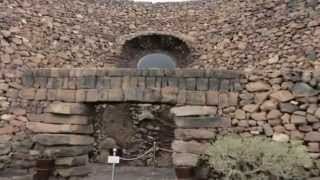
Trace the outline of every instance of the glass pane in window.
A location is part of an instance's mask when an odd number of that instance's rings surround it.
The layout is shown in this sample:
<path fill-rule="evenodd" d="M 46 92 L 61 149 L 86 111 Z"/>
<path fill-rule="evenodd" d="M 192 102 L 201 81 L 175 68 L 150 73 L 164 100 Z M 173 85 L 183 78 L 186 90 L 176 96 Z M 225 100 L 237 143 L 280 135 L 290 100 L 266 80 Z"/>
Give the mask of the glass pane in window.
<path fill-rule="evenodd" d="M 171 56 L 161 53 L 152 53 L 154 54 L 149 54 L 141 58 L 138 63 L 137 66 L 138 69 L 142 69 L 155 68 L 172 69 L 176 68 L 176 64 L 174 60 Z"/>

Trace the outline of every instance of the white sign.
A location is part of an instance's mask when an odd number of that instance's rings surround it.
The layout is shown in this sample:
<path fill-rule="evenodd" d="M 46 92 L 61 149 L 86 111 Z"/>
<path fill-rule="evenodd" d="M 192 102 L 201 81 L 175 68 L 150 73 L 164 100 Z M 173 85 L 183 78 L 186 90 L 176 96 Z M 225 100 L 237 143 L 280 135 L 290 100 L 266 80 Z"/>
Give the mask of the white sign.
<path fill-rule="evenodd" d="M 113 164 L 119 164 L 120 162 L 120 157 L 118 156 L 108 156 L 108 163 Z"/>

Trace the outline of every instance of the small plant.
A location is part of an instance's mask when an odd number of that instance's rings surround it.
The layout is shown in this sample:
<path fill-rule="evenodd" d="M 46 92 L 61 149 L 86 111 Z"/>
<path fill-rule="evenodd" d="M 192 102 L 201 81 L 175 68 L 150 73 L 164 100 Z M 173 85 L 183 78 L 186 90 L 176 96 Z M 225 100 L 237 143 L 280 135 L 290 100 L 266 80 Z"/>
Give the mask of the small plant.
<path fill-rule="evenodd" d="M 225 136 L 218 139 L 210 145 L 204 159 L 206 161 L 216 174 L 220 174 L 223 178 L 220 179 L 233 180 L 265 180 L 269 179 L 284 180 L 291 179 L 289 180 L 300 179 L 298 180 L 306 179 L 308 175 L 307 167 L 312 167 L 313 163 L 306 151 L 305 147 L 300 143 L 284 143 L 274 142 L 268 139 L 262 137 L 242 138 L 238 136 Z"/>

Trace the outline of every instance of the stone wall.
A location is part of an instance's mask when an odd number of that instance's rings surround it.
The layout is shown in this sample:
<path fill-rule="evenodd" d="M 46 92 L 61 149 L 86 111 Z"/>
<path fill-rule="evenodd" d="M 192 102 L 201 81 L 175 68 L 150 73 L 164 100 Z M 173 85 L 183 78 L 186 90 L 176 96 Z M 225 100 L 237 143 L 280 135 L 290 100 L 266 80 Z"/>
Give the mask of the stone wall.
<path fill-rule="evenodd" d="M 319 95 L 320 73 L 316 71 L 254 71 L 240 73 L 224 70 L 179 69 L 172 70 L 103 69 L 39 69 L 32 71 L 26 71 L 21 79 L 24 86 L 17 94 L 26 105 L 0 117 L 7 120 L 8 124 L 13 127 L 19 127 L 17 123 L 23 121 L 20 131 L 30 134 L 32 138 L 31 146 L 25 150 L 34 155 L 28 158 L 36 158 L 44 154 L 49 154 L 57 159 L 57 170 L 56 174 L 65 177 L 86 175 L 89 171 L 86 166 L 88 161 L 88 153 L 93 149 L 95 141 L 93 137 L 93 123 L 89 121 L 95 105 L 109 103 L 139 103 L 168 104 L 173 106 L 170 111 L 175 124 L 175 138 L 171 147 L 175 152 L 173 156 L 173 164 L 195 166 L 199 155 L 205 152 L 209 140 L 217 136 L 232 133 L 248 136 L 263 135 L 280 142 L 287 142 L 293 140 L 302 140 L 313 158 L 318 159 L 320 155 L 320 135 L 319 130 L 320 116 Z M 58 169 L 61 167 L 70 167 L 66 170 Z M 80 168 L 82 173 L 78 174 Z"/>
<path fill-rule="evenodd" d="M 130 102 L 159 103 L 200 105 L 218 105 L 227 106 L 237 104 L 237 93 L 233 92 L 239 90 L 240 86 L 240 74 L 235 72 L 220 70 L 205 70 L 187 69 L 165 70 L 110 69 L 41 69 L 24 73 L 22 80 L 25 87 L 20 92 L 19 97 L 28 100 L 48 101 L 79 102 L 88 102 L 92 103 L 101 102 Z M 211 99 L 217 99 L 216 101 Z"/>
<path fill-rule="evenodd" d="M 320 153 L 320 137 L 319 128 L 320 118 L 319 114 L 320 110 L 319 101 L 319 72 L 315 71 L 306 71 L 302 72 L 296 71 L 253 71 L 243 75 L 241 79 L 241 89 L 239 92 L 238 104 L 233 106 L 220 107 L 206 106 L 184 106 L 173 108 L 172 112 L 175 116 L 175 122 L 177 126 L 175 133 L 175 140 L 171 147 L 178 152 L 173 158 L 175 164 L 182 165 L 196 166 L 198 155 L 205 153 L 208 144 L 208 140 L 217 136 L 231 133 L 238 134 L 245 137 L 263 135 L 271 138 L 275 141 L 282 142 L 287 142 L 296 140 L 303 141 L 306 146 L 311 157 L 318 160 Z M 216 117 L 224 118 L 230 120 L 230 124 L 225 123 L 229 121 L 218 121 Z"/>
<path fill-rule="evenodd" d="M 94 115 L 94 108 L 96 104 L 115 103 L 139 103 L 170 104 L 171 106 L 198 105 L 194 107 L 210 106 L 214 109 L 230 106 L 236 106 L 238 103 L 238 91 L 241 90 L 240 73 L 223 70 L 208 70 L 186 69 L 164 70 L 158 69 L 148 70 L 126 69 L 58 69 L 54 68 L 52 69 L 38 69 L 25 71 L 22 77 L 23 88 L 17 94 L 25 103 L 24 107 L 27 118 L 25 123 L 26 131 L 30 131 L 32 139 L 32 147 L 30 151 L 35 154 L 34 159 L 45 155 L 55 158 L 57 168 L 55 174 L 66 178 L 76 176 L 84 176 L 89 173 L 88 165 L 88 153 L 92 152 L 95 142 L 93 131 L 93 123 L 88 120 Z M 230 119 L 219 118 L 197 119 L 203 125 L 198 128 L 205 128 L 206 126 L 221 127 L 227 127 L 231 125 Z M 178 126 L 193 127 L 192 118 L 182 119 L 179 120 Z M 195 115 L 199 115 L 196 110 Z"/>
<path fill-rule="evenodd" d="M 311 109 L 318 109 L 318 96 L 301 97 L 292 91 L 291 86 L 297 82 L 303 82 L 307 84 L 299 84 L 298 87 L 307 90 L 309 86 L 317 90 L 317 72 L 313 69 L 318 67 L 320 34 L 319 1 L 315 0 L 266 0 L 225 1 L 221 0 L 163 4 L 137 3 L 121 1 L 79 0 L 68 2 L 57 0 L 39 0 L 19 1 L 1 0 L 0 5 L 0 134 L 0 167 L 28 168 L 33 166 L 33 160 L 39 156 L 38 152 L 30 149 L 35 145 L 30 137 L 34 133 L 25 127 L 32 119 L 32 114 L 44 114 L 50 117 L 48 123 L 65 122 L 66 115 L 53 116 L 51 112 L 46 114 L 46 110 L 51 101 L 63 101 L 68 102 L 79 101 L 96 103 L 97 90 L 88 88 L 75 90 L 78 85 L 91 86 L 89 77 L 84 78 L 82 82 L 78 81 L 60 80 L 60 75 L 35 75 L 37 80 L 34 89 L 22 84 L 22 74 L 27 70 L 41 68 L 69 68 L 73 67 L 86 68 L 107 68 L 121 66 L 122 62 L 131 59 L 122 55 L 122 49 L 131 39 L 150 33 L 170 35 L 184 41 L 192 51 L 190 64 L 186 64 L 186 68 L 207 69 L 213 68 L 238 70 L 244 72 L 240 79 L 242 90 L 231 85 L 229 90 L 224 89 L 231 82 L 221 81 L 220 90 L 210 87 L 210 77 L 203 75 L 203 80 L 197 75 L 184 78 L 188 85 L 179 98 L 172 88 L 162 88 L 156 91 L 145 89 L 141 91 L 108 91 L 108 93 L 121 93 L 132 102 L 153 101 L 153 97 L 161 98 L 161 102 L 176 104 L 205 105 L 217 106 L 217 113 L 228 117 L 232 122 L 232 131 L 246 135 L 262 133 L 277 137 L 279 133 L 287 135 L 291 138 L 304 138 L 313 155 L 318 157 L 318 140 L 309 137 L 317 137 L 317 112 Z M 274 102 L 275 95 L 271 96 L 272 91 L 277 93 L 278 89 L 288 90 L 294 98 L 284 102 L 276 99 L 276 110 L 264 107 Z M 247 83 L 264 80 L 264 90 L 246 90 Z M 280 69 L 291 69 L 299 70 L 310 70 L 312 75 L 308 72 L 303 72 L 282 75 Z M 238 89 L 237 104 L 226 99 L 236 94 Z M 116 75 L 125 81 L 132 81 L 121 75 Z M 260 82 L 249 86 L 262 86 Z M 88 126 L 86 120 L 82 120 L 83 125 Z M 273 70 L 275 75 L 270 75 L 269 70 Z M 141 92 L 152 96 L 142 96 Z M 265 99 L 272 100 L 262 104 Z M 261 74 L 251 71 L 260 70 Z M 166 73 L 160 79 L 166 79 Z M 204 90 L 207 84 L 209 91 Z M 57 86 L 63 88 L 56 91 Z M 45 85 L 52 88 L 45 89 Z M 69 113 L 74 109 L 67 109 Z M 79 154 L 86 154 L 85 150 Z M 109 97 L 120 97 L 113 95 Z M 199 79 L 196 83 L 195 78 Z"/>
<path fill-rule="evenodd" d="M 205 0 L 181 3 L 163 3 L 157 4 L 122 1 L 80 0 L 62 3 L 58 0 L 43 0 L 15 1 L 3 0 L 0 4 L 0 21 L 2 25 L 0 34 L 1 50 L 1 69 L 5 72 L 15 71 L 21 67 L 27 66 L 32 67 L 103 67 L 116 66 L 128 57 L 121 57 L 121 50 L 126 41 L 137 35 L 149 34 L 144 32 L 161 32 L 181 39 L 192 40 L 188 44 L 193 50 L 193 63 L 188 67 L 242 69 L 259 67 L 271 69 L 292 68 L 304 69 L 313 67 L 313 62 L 319 59 L 319 23 L 319 0 L 313 0 L 304 1 L 300 0 L 247 0 L 243 1 Z"/>

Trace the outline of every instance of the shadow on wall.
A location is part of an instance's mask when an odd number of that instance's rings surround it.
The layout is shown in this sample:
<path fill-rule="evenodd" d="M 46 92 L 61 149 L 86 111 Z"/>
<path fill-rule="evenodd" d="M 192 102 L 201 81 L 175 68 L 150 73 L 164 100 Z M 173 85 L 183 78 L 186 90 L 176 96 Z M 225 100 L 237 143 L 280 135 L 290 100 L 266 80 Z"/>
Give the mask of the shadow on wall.
<path fill-rule="evenodd" d="M 148 34 L 137 36 L 133 38 L 126 41 L 123 45 L 121 51 L 121 59 L 124 59 L 119 64 L 120 67 L 125 67 L 136 68 L 139 60 L 148 55 L 158 53 L 164 54 L 170 57 L 176 61 L 176 67 L 182 68 L 191 63 L 191 59 L 190 56 L 191 52 L 191 48 L 187 44 L 186 42 L 179 38 L 171 35 L 163 34 L 151 33 L 153 34 Z"/>

